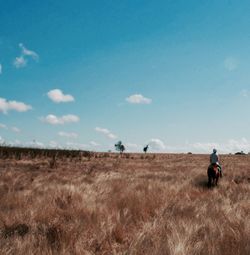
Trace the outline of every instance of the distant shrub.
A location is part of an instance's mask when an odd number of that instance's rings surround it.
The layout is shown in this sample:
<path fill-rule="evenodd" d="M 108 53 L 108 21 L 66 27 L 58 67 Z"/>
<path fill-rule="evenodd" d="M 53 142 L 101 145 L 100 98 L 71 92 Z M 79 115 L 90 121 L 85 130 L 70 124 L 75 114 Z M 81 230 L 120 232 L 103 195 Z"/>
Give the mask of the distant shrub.
<path fill-rule="evenodd" d="M 241 152 L 236 152 L 235 155 L 246 155 L 246 152 L 245 154 L 242 150 Z"/>

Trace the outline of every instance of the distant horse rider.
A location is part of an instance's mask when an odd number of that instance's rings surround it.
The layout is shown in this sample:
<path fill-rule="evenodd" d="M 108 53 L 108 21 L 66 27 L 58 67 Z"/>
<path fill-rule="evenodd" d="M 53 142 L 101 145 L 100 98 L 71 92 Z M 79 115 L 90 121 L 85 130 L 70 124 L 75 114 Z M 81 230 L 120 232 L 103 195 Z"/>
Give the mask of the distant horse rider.
<path fill-rule="evenodd" d="M 210 154 L 210 164 L 213 166 L 217 165 L 220 175 L 221 178 L 222 176 L 222 168 L 219 162 L 219 157 L 217 153 L 217 150 L 215 149 L 214 148 L 212 154 Z"/>
<path fill-rule="evenodd" d="M 143 149 L 144 153 L 146 153 L 149 147 L 149 145 L 146 145 Z"/>

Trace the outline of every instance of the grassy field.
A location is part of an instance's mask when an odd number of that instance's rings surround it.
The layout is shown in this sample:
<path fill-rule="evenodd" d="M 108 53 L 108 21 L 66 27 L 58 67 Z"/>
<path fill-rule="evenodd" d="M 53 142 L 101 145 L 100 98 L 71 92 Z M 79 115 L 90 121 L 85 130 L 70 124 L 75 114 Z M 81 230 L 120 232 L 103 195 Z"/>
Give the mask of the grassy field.
<path fill-rule="evenodd" d="M 208 164 L 208 155 L 163 154 L 126 154 L 121 158 L 119 154 L 106 153 L 60 152 L 26 150 L 20 151 L 15 149 L 9 150 L 2 148 L 0 154 L 0 254 L 144 254 L 189 255 L 193 254 L 206 255 L 250 255 L 250 156 L 240 156 L 226 155 L 221 157 L 224 170 L 224 176 L 216 188 L 208 189 L 206 172 Z"/>

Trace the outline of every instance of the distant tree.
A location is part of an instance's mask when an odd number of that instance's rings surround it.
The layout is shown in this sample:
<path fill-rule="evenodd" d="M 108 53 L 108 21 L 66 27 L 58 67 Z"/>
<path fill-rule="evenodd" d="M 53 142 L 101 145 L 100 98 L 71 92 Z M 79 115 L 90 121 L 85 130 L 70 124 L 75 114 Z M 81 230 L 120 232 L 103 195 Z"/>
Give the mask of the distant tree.
<path fill-rule="evenodd" d="M 149 145 L 146 145 L 143 149 L 144 153 L 146 153 L 149 147 Z"/>
<path fill-rule="evenodd" d="M 235 155 L 247 155 L 242 151 L 240 152 L 236 152 Z"/>
<path fill-rule="evenodd" d="M 116 145 L 115 143 L 115 149 L 121 153 L 123 153 L 125 151 L 125 147 L 122 143 L 121 141 L 118 141 Z"/>

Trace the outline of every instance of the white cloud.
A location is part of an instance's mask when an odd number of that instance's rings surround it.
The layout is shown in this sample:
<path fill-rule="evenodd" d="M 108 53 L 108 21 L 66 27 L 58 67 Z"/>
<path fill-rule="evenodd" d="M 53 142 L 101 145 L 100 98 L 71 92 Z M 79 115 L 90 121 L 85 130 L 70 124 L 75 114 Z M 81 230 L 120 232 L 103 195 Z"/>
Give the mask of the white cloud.
<path fill-rule="evenodd" d="M 235 58 L 231 57 L 227 57 L 224 61 L 224 65 L 225 69 L 228 69 L 226 70 L 231 71 L 236 70 L 239 64 L 237 60 Z"/>
<path fill-rule="evenodd" d="M 13 63 L 16 68 L 21 68 L 26 66 L 28 61 L 28 58 L 30 58 L 36 61 L 40 60 L 39 59 L 39 55 L 35 52 L 26 48 L 22 43 L 19 43 L 19 46 L 21 50 L 21 53 L 19 57 L 16 57 Z"/>
<path fill-rule="evenodd" d="M 21 48 L 22 52 L 21 54 L 24 56 L 28 56 L 32 58 L 37 61 L 39 60 L 39 55 L 35 52 L 28 49 L 21 43 L 19 43 L 19 47 Z"/>
<path fill-rule="evenodd" d="M 0 145 L 1 143 L 6 145 L 9 146 L 16 146 L 20 147 L 24 146 L 25 148 L 25 144 L 22 144 L 20 140 L 16 139 L 13 141 L 7 141 L 3 139 L 1 141 L 1 136 L 0 139 Z"/>
<path fill-rule="evenodd" d="M 195 151 L 207 153 L 211 152 L 214 148 L 218 148 L 217 149 L 221 146 L 217 143 L 209 142 L 204 143 L 198 142 L 191 144 L 190 148 L 195 150 Z"/>
<path fill-rule="evenodd" d="M 3 71 L 2 65 L 1 63 L 0 66 L 0 76 L 2 73 L 2 69 Z"/>
<path fill-rule="evenodd" d="M 69 115 L 65 115 L 61 117 L 58 117 L 52 114 L 47 115 L 46 117 L 42 117 L 41 119 L 43 122 L 48 123 L 54 125 L 62 125 L 68 123 L 74 123 L 79 122 L 80 118 L 78 116 L 70 114 Z"/>
<path fill-rule="evenodd" d="M 29 110 L 33 108 L 31 106 L 26 104 L 22 102 L 12 101 L 7 101 L 6 99 L 2 98 L 0 98 L 0 112 L 1 112 L 7 115 L 8 111 L 13 110 L 20 112 L 24 112 Z"/>
<path fill-rule="evenodd" d="M 21 68 L 26 66 L 27 64 L 27 60 L 22 56 L 18 57 L 16 57 L 14 61 L 14 63 L 13 63 L 16 68 Z"/>
<path fill-rule="evenodd" d="M 133 95 L 132 95 L 126 98 L 126 101 L 132 104 L 150 104 L 152 101 L 152 99 L 144 97 L 143 95 L 139 94 L 135 94 Z"/>
<path fill-rule="evenodd" d="M 43 143 L 38 141 L 34 142 L 36 143 L 33 143 L 35 147 L 42 148 L 40 147 L 45 147 Z"/>
<path fill-rule="evenodd" d="M 126 143 L 125 146 L 127 152 L 133 152 L 142 151 L 142 146 L 140 146 L 134 143 Z"/>
<path fill-rule="evenodd" d="M 138 148 L 139 146 L 137 144 L 131 143 L 126 143 L 125 146 L 131 148 Z"/>
<path fill-rule="evenodd" d="M 161 140 L 156 138 L 152 138 L 148 143 L 151 149 L 157 151 L 162 151 L 166 149 L 166 147 L 163 141 Z"/>
<path fill-rule="evenodd" d="M 31 141 L 33 142 L 26 142 L 26 146 L 28 146 L 34 148 L 44 148 L 45 146 L 43 143 L 35 140 Z"/>
<path fill-rule="evenodd" d="M 94 141 L 92 141 L 91 140 L 90 145 L 96 147 L 100 146 L 100 144 Z"/>
<path fill-rule="evenodd" d="M 11 127 L 10 130 L 17 133 L 20 133 L 21 131 L 19 128 L 15 127 Z M 9 128 L 4 124 L 0 123 L 0 128 L 8 130 Z"/>
<path fill-rule="evenodd" d="M 11 127 L 11 129 L 13 132 L 20 133 L 21 131 L 19 128 L 15 127 Z"/>
<path fill-rule="evenodd" d="M 87 149 L 89 146 L 85 144 L 77 143 L 67 142 L 66 145 L 68 149 Z"/>
<path fill-rule="evenodd" d="M 112 133 L 112 132 L 105 128 L 96 127 L 95 130 L 95 131 L 103 134 L 107 137 L 111 139 L 115 139 L 118 137 Z"/>
<path fill-rule="evenodd" d="M 0 128 L 7 129 L 9 128 L 4 124 L 0 123 Z"/>
<path fill-rule="evenodd" d="M 200 152 L 207 153 L 211 153 L 213 148 L 215 148 L 217 149 L 219 153 L 234 153 L 239 151 L 243 151 L 247 153 L 250 152 L 250 140 L 247 139 L 243 137 L 244 138 L 242 138 L 238 140 L 234 139 L 230 139 L 227 141 L 223 143 L 210 142 L 204 143 L 199 142 L 191 144 L 188 144 L 188 148 L 189 147 L 191 151 L 194 150 L 194 152 Z"/>
<path fill-rule="evenodd" d="M 61 131 L 57 133 L 59 134 L 58 135 L 63 137 L 72 138 L 77 138 L 78 136 L 79 135 L 73 132 L 68 133 L 70 132 L 65 132 Z"/>
<path fill-rule="evenodd" d="M 164 152 L 185 153 L 183 152 L 203 153 L 208 154 L 206 153 L 211 153 L 214 148 L 216 148 L 217 149 L 219 154 L 222 153 L 233 153 L 241 151 L 243 151 L 246 153 L 250 152 L 250 139 L 247 139 L 243 137 L 244 138 L 238 139 L 230 139 L 226 141 L 222 142 L 199 142 L 191 143 L 187 141 L 183 144 L 177 145 L 171 146 L 173 145 L 165 145 L 163 141 L 162 140 L 153 138 L 148 142 L 150 151 L 153 152 Z M 142 152 L 142 150 L 143 146 L 138 145 L 130 143 L 126 143 L 125 146 L 127 151 L 133 152 L 137 151 Z"/>
<path fill-rule="evenodd" d="M 18 146 L 18 147 L 22 146 L 22 144 L 19 140 L 16 140 L 8 142 L 8 145 L 14 146 Z"/>
<path fill-rule="evenodd" d="M 249 95 L 249 91 L 245 89 L 244 89 L 240 91 L 240 95 L 243 97 L 248 97 Z"/>
<path fill-rule="evenodd" d="M 80 143 L 68 142 L 66 144 L 67 148 L 71 149 L 75 149 L 90 150 L 94 148 L 92 147 L 99 147 L 100 145 L 100 144 L 94 141 L 91 141 L 87 144 Z"/>
<path fill-rule="evenodd" d="M 50 141 L 48 145 L 50 148 L 61 148 L 61 146 L 55 141 Z"/>
<path fill-rule="evenodd" d="M 63 92 L 59 89 L 56 89 L 49 91 L 47 94 L 50 99 L 54 102 L 56 103 L 65 102 L 70 102 L 74 101 L 74 97 L 73 96 L 68 94 L 69 95 L 63 94 Z"/>

